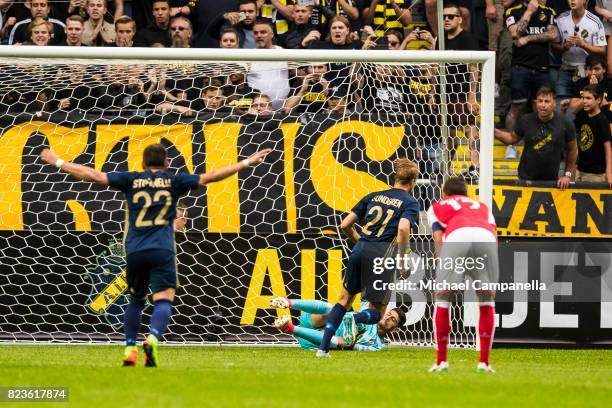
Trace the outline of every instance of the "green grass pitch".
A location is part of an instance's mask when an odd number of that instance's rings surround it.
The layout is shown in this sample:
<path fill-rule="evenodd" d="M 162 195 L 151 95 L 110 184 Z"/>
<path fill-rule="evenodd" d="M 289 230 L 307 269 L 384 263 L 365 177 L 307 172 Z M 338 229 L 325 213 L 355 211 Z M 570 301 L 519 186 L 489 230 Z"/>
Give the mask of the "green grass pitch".
<path fill-rule="evenodd" d="M 539 350 L 493 349 L 492 364 L 497 371 L 493 374 L 479 374 L 475 372 L 477 353 L 469 350 L 449 350 L 450 372 L 445 374 L 426 373 L 434 357 L 433 349 L 415 348 L 390 348 L 378 353 L 334 352 L 331 360 L 316 360 L 313 353 L 296 348 L 232 347 L 160 347 L 161 368 L 154 369 L 118 367 L 123 349 L 118 346 L 24 346 L 2 345 L 0 349 L 0 386 L 46 386 L 69 387 L 70 403 L 17 403 L 17 407 L 42 407 L 59 406 L 103 408 L 110 407 L 315 407 L 517 407 L 521 406 L 557 408 L 561 406 L 582 407 L 596 407 L 609 406 L 612 390 L 612 350 Z M 0 408 L 11 404 L 0 403 Z"/>

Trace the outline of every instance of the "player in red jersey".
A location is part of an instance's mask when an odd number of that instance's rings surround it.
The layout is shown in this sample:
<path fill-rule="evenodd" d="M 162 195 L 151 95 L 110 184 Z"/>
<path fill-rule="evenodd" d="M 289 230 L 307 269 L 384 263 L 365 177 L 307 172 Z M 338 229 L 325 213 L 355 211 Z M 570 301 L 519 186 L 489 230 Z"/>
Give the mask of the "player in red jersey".
<path fill-rule="evenodd" d="M 431 206 L 428 212 L 437 257 L 434 323 L 436 342 L 437 360 L 430 372 L 448 372 L 447 351 L 450 329 L 450 317 L 449 310 L 452 293 L 459 291 L 466 274 L 470 277 L 475 288 L 491 283 L 498 281 L 499 269 L 495 220 L 490 210 L 486 204 L 468 197 L 466 181 L 460 177 L 452 177 L 445 182 L 443 188 L 444 198 Z M 476 290 L 479 301 L 480 317 L 478 329 L 480 341 L 480 357 L 477 370 L 481 372 L 493 372 L 489 360 L 489 356 L 494 332 L 495 302 L 495 291 L 487 290 Z"/>

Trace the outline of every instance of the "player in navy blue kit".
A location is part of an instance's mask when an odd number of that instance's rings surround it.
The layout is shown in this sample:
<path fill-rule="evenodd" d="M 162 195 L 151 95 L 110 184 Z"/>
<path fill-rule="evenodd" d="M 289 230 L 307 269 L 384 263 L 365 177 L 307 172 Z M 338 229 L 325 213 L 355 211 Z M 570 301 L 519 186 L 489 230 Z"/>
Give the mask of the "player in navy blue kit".
<path fill-rule="evenodd" d="M 145 367 L 158 367 L 158 342 L 166 330 L 171 314 L 171 308 L 178 282 L 176 272 L 174 233 L 173 222 L 176 216 L 176 204 L 180 196 L 188 191 L 213 182 L 222 180 L 236 173 L 241 169 L 260 163 L 271 149 L 264 149 L 238 163 L 222 167 L 200 175 L 184 173 L 175 174 L 168 171 L 169 164 L 165 147 L 160 144 L 152 144 L 145 148 L 143 155 L 143 172 L 117 172 L 103 173 L 92 168 L 68 162 L 61 159 L 51 150 L 45 148 L 41 153 L 41 159 L 84 181 L 89 181 L 119 189 L 125 194 L 129 220 L 125 234 L 125 246 L 127 258 L 127 266 L 126 277 L 131 300 L 125 310 L 124 329 L 126 344 L 123 366 L 136 366 L 138 353 L 136 343 L 143 306 L 150 286 L 154 306 L 150 324 L 150 332 L 143 344 L 145 355 Z"/>
<path fill-rule="evenodd" d="M 398 253 L 405 253 L 408 247 L 411 227 L 417 227 L 420 209 L 418 202 L 409 192 L 414 188 L 418 175 L 418 165 L 407 159 L 399 159 L 394 162 L 395 178 L 393 188 L 369 194 L 362 199 L 342 221 L 341 228 L 350 240 L 356 243 L 349 257 L 347 270 L 344 277 L 344 287 L 339 300 L 328 314 L 322 341 L 316 355 L 318 357 L 329 357 L 330 342 L 341 322 L 344 323 L 343 341 L 347 344 L 353 344 L 357 324 L 376 324 L 385 312 L 390 292 L 380 288 L 380 283 L 390 283 L 393 278 L 393 270 L 376 276 L 372 270 L 373 258 L 391 256 L 397 246 Z M 370 307 L 357 313 L 344 316 L 357 295 L 365 290 L 366 298 L 370 301 Z M 354 225 L 360 219 L 365 223 L 359 234 L 355 229 Z"/>

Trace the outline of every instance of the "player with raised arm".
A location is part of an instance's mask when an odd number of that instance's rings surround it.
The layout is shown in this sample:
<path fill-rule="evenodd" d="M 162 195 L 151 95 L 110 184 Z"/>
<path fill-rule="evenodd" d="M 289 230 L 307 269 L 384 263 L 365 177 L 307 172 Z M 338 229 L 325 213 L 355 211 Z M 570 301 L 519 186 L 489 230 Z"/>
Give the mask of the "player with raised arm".
<path fill-rule="evenodd" d="M 116 172 L 104 173 L 89 167 L 65 161 L 60 158 L 51 150 L 45 148 L 41 153 L 41 159 L 45 162 L 53 165 L 81 180 L 88 181 L 119 189 L 126 195 L 128 219 L 125 243 L 127 265 L 126 278 L 131 299 L 125 310 L 124 320 L 125 348 L 123 366 L 136 366 L 138 354 L 136 342 L 141 320 L 141 316 L 149 286 L 152 292 L 153 310 L 150 323 L 150 333 L 144 341 L 145 367 L 157 367 L 159 363 L 158 354 L 158 342 L 164 334 L 171 316 L 171 308 L 178 282 L 176 271 L 173 221 L 176 217 L 176 205 L 180 196 L 190 190 L 209 183 L 222 180 L 249 166 L 260 163 L 271 150 L 265 149 L 258 152 L 238 163 L 222 167 L 200 175 L 184 173 L 174 174 L 168 170 L 169 164 L 165 147 L 160 144 L 153 144 L 146 147 L 143 153 L 143 172 Z"/>
<path fill-rule="evenodd" d="M 271 299 L 270 306 L 280 309 L 290 309 L 302 311 L 298 326 L 292 325 L 290 315 L 285 315 L 275 320 L 274 326 L 283 332 L 295 335 L 302 349 L 313 350 L 319 347 L 323 338 L 323 328 L 327 322 L 327 316 L 334 306 L 324 301 L 314 300 L 291 299 L 280 297 Z M 357 324 L 357 334 L 353 343 L 345 343 L 343 338 L 344 326 L 343 322 L 338 328 L 330 343 L 330 348 L 361 351 L 379 351 L 383 348 L 385 335 L 404 325 L 406 321 L 405 313 L 400 308 L 393 308 L 385 313 L 377 324 Z M 369 302 L 363 302 L 362 310 L 369 308 Z"/>
<path fill-rule="evenodd" d="M 466 274 L 474 280 L 480 280 L 483 284 L 497 282 L 499 275 L 499 269 L 495 220 L 490 210 L 486 204 L 468 197 L 467 185 L 463 177 L 451 177 L 444 182 L 443 191 L 444 198 L 432 205 L 428 211 L 428 218 L 431 225 L 436 255 L 442 261 L 437 264 L 436 273 L 436 286 L 443 285 L 451 286 L 463 281 Z M 453 290 L 436 290 L 435 297 L 434 325 L 436 341 L 437 360 L 430 372 L 448 372 L 447 351 L 450 329 L 450 300 Z M 495 320 L 495 291 L 477 290 L 480 317 L 478 328 L 480 344 L 480 353 L 477 372 L 494 372 L 490 364 L 489 357 L 493 337 Z M 447 265 L 460 265 L 453 261 L 463 258 L 461 265 L 467 265 L 467 261 L 471 256 L 473 268 L 466 267 L 463 274 Z"/>
<path fill-rule="evenodd" d="M 378 275 L 373 274 L 372 263 L 374 258 L 390 256 L 396 245 L 398 253 L 405 253 L 409 243 L 411 228 L 418 226 L 419 206 L 417 201 L 410 193 L 415 186 L 418 175 L 418 165 L 407 159 L 397 159 L 394 163 L 394 188 L 368 194 L 357 203 L 349 215 L 344 218 L 340 227 L 350 240 L 356 243 L 349 257 L 347 270 L 344 277 L 344 285 L 340 298 L 328 314 L 323 336 L 315 357 L 322 358 L 328 357 L 331 341 L 340 325 L 344 323 L 343 337 L 346 344 L 354 343 L 358 324 L 376 324 L 385 312 L 391 294 L 384 286 L 392 281 L 394 271 L 389 270 Z M 357 313 L 348 315 L 344 318 L 348 308 L 353 303 L 355 296 L 365 290 L 366 298 L 370 301 L 370 307 Z M 365 223 L 359 234 L 354 226 L 361 219 Z"/>

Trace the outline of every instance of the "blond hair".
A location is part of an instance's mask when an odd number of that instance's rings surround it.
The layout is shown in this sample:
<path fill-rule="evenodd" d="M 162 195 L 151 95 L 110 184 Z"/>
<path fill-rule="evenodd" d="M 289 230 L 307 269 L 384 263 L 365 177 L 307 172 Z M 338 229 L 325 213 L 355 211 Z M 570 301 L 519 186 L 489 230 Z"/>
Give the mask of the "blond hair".
<path fill-rule="evenodd" d="M 399 158 L 394 161 L 394 175 L 395 181 L 400 183 L 405 184 L 417 179 L 419 174 L 419 169 L 418 165 L 414 162 L 406 158 Z"/>

